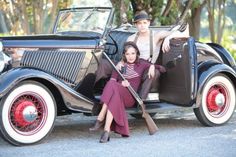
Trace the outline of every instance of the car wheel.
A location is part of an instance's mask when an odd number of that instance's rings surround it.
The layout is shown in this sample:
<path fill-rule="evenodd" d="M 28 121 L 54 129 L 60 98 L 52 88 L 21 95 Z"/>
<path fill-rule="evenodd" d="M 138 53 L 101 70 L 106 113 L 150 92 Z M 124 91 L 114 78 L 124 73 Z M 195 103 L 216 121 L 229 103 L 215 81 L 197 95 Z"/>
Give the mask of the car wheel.
<path fill-rule="evenodd" d="M 142 119 L 143 118 L 141 113 L 137 113 L 133 114 L 129 114 L 136 119 Z M 153 117 L 157 114 L 155 113 L 149 113 L 150 116 Z"/>
<path fill-rule="evenodd" d="M 223 75 L 217 75 L 209 79 L 204 86 L 201 95 L 202 95 L 199 108 L 194 108 L 194 112 L 199 121 L 204 125 L 209 126 L 214 126 L 221 125 L 225 123 L 230 119 L 234 112 L 235 106 L 235 97 L 236 95 L 234 86 L 232 82 L 227 76 L 222 74 Z"/>
<path fill-rule="evenodd" d="M 43 85 L 39 83 L 32 81 L 24 81 L 11 90 L 1 101 L 0 110 L 0 129 L 3 136 L 7 141 L 15 145 L 23 145 L 32 144 L 38 142 L 48 135 L 53 128 L 56 114 L 56 104 L 54 98 L 49 90 Z"/>

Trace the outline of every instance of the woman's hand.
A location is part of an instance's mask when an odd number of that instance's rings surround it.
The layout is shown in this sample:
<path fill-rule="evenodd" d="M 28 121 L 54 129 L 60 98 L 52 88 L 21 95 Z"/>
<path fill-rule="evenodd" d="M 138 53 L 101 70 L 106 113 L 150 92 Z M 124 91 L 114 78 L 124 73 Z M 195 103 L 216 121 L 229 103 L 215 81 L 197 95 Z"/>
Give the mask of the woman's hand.
<path fill-rule="evenodd" d="M 121 61 L 117 63 L 116 68 L 117 70 L 121 71 L 121 69 L 124 65 L 124 63 L 125 62 Z"/>
<path fill-rule="evenodd" d="M 149 78 L 153 78 L 155 75 L 155 66 L 153 65 L 152 64 L 149 68 L 148 72 L 148 76 Z"/>
<path fill-rule="evenodd" d="M 121 82 L 122 86 L 126 87 L 130 86 L 130 83 L 126 80 Z"/>

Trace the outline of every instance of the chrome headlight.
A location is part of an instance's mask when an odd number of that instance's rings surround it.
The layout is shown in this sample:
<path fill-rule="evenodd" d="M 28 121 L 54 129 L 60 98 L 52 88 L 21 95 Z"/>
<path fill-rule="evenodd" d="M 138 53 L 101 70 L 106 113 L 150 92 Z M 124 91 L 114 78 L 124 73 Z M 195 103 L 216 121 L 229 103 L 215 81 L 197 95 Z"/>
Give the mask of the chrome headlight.
<path fill-rule="evenodd" d="M 8 57 L 5 53 L 4 55 L 3 49 L 3 45 L 1 41 L 0 42 L 0 74 L 4 69 L 6 64 L 8 64 L 11 59 L 12 58 Z"/>
<path fill-rule="evenodd" d="M 0 72 L 2 72 L 3 71 L 5 66 L 4 57 L 2 52 L 0 52 Z"/>
<path fill-rule="evenodd" d="M 3 54 L 2 50 L 3 52 L 3 45 L 1 41 L 0 42 L 0 72 L 2 72 L 5 66 L 4 58 Z"/>

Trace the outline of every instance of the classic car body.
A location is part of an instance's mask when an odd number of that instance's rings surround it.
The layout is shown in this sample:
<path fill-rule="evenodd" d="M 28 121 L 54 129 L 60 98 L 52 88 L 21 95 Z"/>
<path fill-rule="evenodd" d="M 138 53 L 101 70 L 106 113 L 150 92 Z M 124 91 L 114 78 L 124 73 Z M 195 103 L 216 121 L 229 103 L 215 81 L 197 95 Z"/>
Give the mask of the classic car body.
<path fill-rule="evenodd" d="M 95 8 L 81 8 L 65 9 L 60 11 L 52 34 L 48 35 L 25 36 L 11 37 L 0 37 L 0 68 L 1 72 L 0 79 L 0 130 L 4 139 L 15 145 L 23 145 L 32 144 L 40 141 L 48 135 L 53 128 L 54 123 L 56 116 L 80 112 L 90 116 L 94 114 L 94 107 L 99 100 L 99 97 L 106 82 L 106 79 L 100 81 L 93 86 L 94 82 L 95 72 L 105 52 L 114 62 L 120 61 L 121 57 L 123 44 L 129 35 L 133 34 L 136 30 L 132 27 L 112 29 L 113 9 L 108 7 L 97 7 Z M 162 109 L 169 109 L 177 107 L 192 107 L 199 121 L 204 125 L 209 126 L 213 126 L 225 124 L 230 118 L 234 112 L 235 106 L 236 67 L 235 62 L 230 53 L 221 46 L 213 43 L 207 44 L 195 41 L 192 37 L 188 38 L 174 39 L 171 42 L 171 48 L 170 52 L 161 54 L 157 63 L 166 67 L 167 71 L 161 76 L 159 89 L 153 87 L 145 103 L 147 112 L 153 115 Z M 134 117 L 139 118 L 141 113 L 140 108 L 136 107 L 126 110 Z M 168 27 L 153 27 L 154 32 L 164 29 L 168 29 Z"/>

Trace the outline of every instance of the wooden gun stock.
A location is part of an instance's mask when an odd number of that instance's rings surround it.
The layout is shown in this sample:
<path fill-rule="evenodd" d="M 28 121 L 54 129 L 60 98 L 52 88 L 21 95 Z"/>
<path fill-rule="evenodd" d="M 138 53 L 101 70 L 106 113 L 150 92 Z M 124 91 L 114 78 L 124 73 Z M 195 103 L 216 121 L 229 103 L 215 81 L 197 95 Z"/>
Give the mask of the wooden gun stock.
<path fill-rule="evenodd" d="M 145 120 L 148 130 L 150 135 L 153 135 L 156 131 L 157 133 L 158 128 L 157 126 L 149 114 L 149 113 L 146 112 L 144 103 L 143 102 L 139 96 L 134 90 L 131 86 L 128 86 L 128 88 L 129 90 L 136 100 L 141 108 L 142 114 L 142 116 Z M 124 79 L 122 74 L 119 75 L 122 75 L 122 79 L 125 80 L 125 77 Z"/>
<path fill-rule="evenodd" d="M 144 118 L 150 135 L 153 135 L 156 131 L 157 133 L 158 128 L 153 120 L 149 114 L 149 113 L 146 112 L 144 104 L 142 100 L 139 96 L 131 86 L 126 87 L 128 88 L 128 89 L 136 100 L 140 106 L 141 108 L 142 113 L 142 117 Z M 115 66 L 111 60 L 110 59 L 104 51 L 103 54 L 107 59 L 112 66 L 123 80 L 126 80 L 122 74 L 121 74 L 119 70 L 117 70 Z"/>

